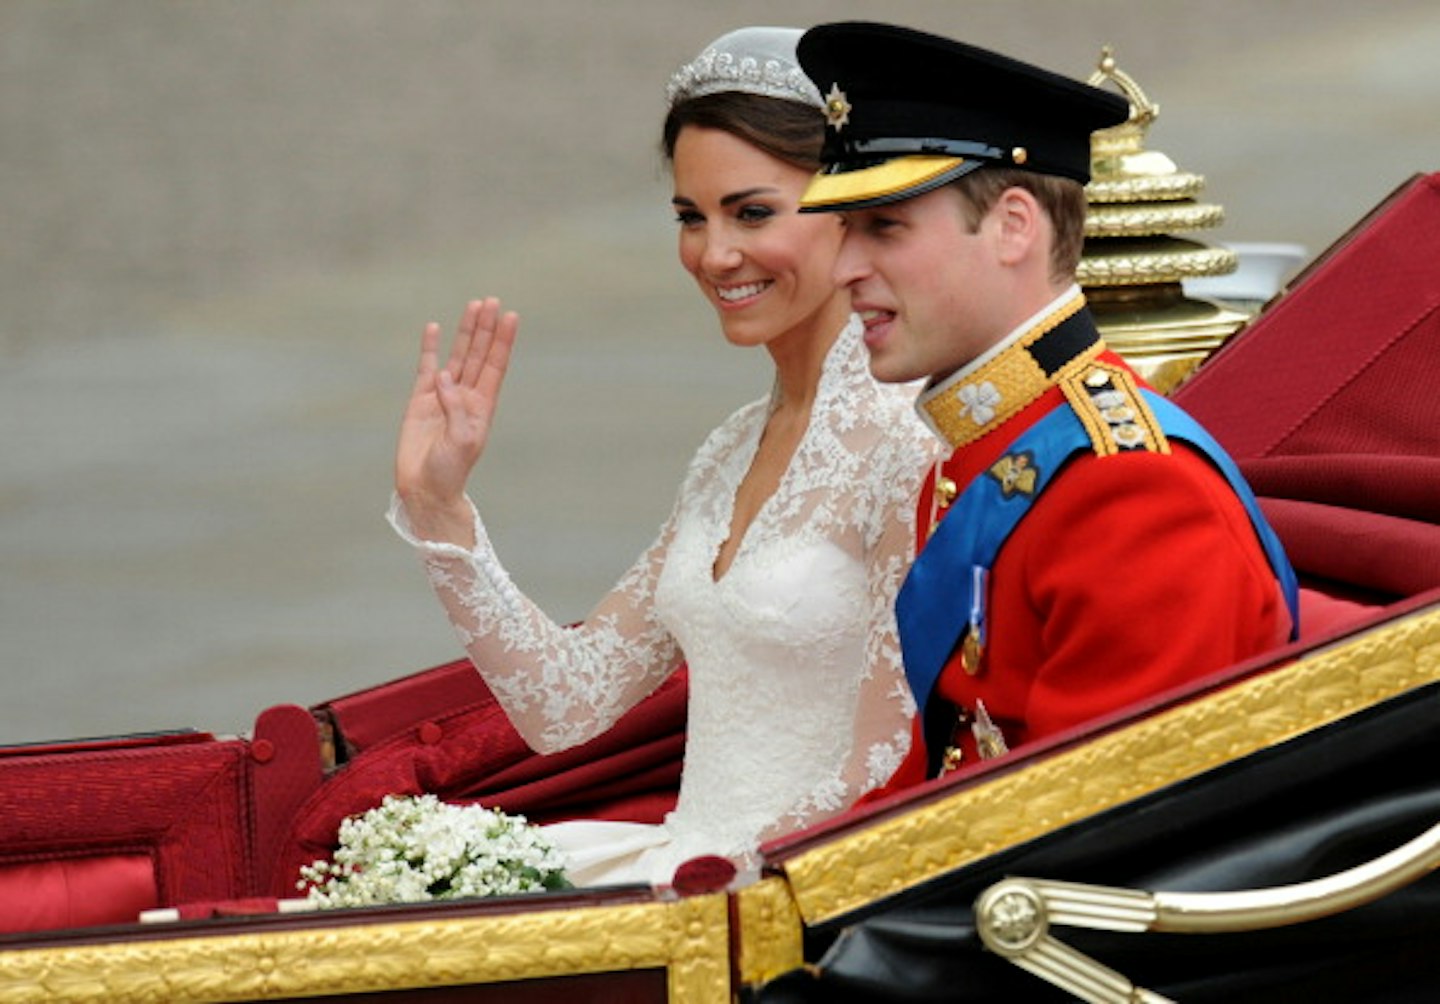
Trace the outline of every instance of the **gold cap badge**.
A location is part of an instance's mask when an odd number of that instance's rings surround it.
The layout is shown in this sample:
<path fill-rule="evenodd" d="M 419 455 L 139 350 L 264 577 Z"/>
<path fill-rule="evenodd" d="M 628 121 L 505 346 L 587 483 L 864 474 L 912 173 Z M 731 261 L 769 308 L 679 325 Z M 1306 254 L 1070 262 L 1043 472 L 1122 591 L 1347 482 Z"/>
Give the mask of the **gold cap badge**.
<path fill-rule="evenodd" d="M 838 83 L 832 83 L 831 88 L 825 98 L 825 112 L 828 124 L 839 131 L 849 122 L 849 113 L 853 109 L 845 94 L 839 87 Z"/>

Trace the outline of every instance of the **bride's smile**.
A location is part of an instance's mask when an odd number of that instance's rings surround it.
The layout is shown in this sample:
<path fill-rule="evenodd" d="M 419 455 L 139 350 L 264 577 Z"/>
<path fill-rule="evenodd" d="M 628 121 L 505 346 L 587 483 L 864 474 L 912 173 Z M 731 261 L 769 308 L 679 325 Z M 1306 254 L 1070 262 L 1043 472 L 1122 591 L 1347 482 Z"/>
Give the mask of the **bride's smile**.
<path fill-rule="evenodd" d="M 845 298 L 838 296 L 830 267 L 843 232 L 837 221 L 798 213 L 799 198 L 813 173 L 771 155 L 732 134 L 719 129 L 689 126 L 679 133 L 673 159 L 674 193 L 672 203 L 679 226 L 679 258 L 718 313 L 725 337 L 735 345 L 750 346 L 814 339 L 829 341 L 844 322 L 849 309 Z"/>

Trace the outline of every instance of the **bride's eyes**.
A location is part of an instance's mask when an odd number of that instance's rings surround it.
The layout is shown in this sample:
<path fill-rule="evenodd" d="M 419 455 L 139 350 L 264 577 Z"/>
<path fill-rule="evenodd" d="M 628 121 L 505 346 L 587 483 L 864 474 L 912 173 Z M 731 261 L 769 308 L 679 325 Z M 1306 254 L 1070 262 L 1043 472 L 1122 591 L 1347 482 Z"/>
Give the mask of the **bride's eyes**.
<path fill-rule="evenodd" d="M 755 225 L 761 224 L 779 215 L 779 210 L 772 206 L 759 203 L 746 203 L 738 206 L 731 211 L 734 219 L 742 224 Z M 683 228 L 696 227 L 706 222 L 706 216 L 696 208 L 676 207 L 675 221 Z"/>

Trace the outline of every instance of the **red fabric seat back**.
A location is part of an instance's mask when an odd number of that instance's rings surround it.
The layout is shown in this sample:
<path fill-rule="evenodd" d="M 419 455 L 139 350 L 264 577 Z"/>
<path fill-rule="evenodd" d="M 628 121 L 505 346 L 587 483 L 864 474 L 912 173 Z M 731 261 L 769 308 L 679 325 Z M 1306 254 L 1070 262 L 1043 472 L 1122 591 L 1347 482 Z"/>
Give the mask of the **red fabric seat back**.
<path fill-rule="evenodd" d="M 431 793 L 451 803 L 477 802 L 523 815 L 536 822 L 582 817 L 658 822 L 674 806 L 683 756 L 687 676 L 679 671 L 606 734 L 581 746 L 548 756 L 537 754 L 524 743 L 468 660 L 459 660 L 316 707 L 315 714 L 333 725 L 337 751 L 347 758 L 297 810 L 271 861 L 267 882 L 272 895 L 293 895 L 299 867 L 332 852 L 341 820 L 379 804 L 385 795 Z"/>
<path fill-rule="evenodd" d="M 1171 396 L 1220 440 L 1241 467 L 1304 581 L 1327 593 L 1381 603 L 1440 587 L 1440 327 L 1440 173 L 1412 178 L 1314 263 Z"/>
<path fill-rule="evenodd" d="M 218 741 L 204 734 L 0 749 L 0 933 L 85 925 L 134 922 L 141 909 L 192 899 L 224 899 L 243 895 L 252 883 L 253 865 L 249 835 L 249 749 L 243 741 Z"/>

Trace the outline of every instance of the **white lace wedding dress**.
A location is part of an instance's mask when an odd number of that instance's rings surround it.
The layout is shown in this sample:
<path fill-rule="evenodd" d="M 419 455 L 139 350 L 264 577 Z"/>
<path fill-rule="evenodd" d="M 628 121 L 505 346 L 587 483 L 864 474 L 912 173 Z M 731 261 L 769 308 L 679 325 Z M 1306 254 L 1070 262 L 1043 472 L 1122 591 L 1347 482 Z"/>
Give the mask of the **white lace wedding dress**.
<path fill-rule="evenodd" d="M 939 444 L 912 412 L 913 390 L 879 385 L 871 379 L 858 323 L 852 319 L 828 353 L 808 428 L 778 486 L 750 525 L 728 571 L 716 582 L 713 563 L 730 530 L 735 491 L 751 464 L 774 397 L 742 407 L 710 435 L 691 463 L 672 513 L 655 541 L 581 625 L 566 629 L 551 621 L 515 587 L 496 557 L 477 512 L 475 550 L 420 541 L 410 532 L 402 507 L 392 503 L 390 522 L 424 557 L 428 576 L 471 658 L 527 742 L 543 753 L 585 742 L 608 728 L 685 661 L 690 669 L 687 742 L 677 807 L 660 826 L 587 820 L 546 827 L 571 859 L 571 877 L 580 885 L 633 881 L 667 883 L 680 862 L 707 853 L 742 859 L 764 840 L 830 817 L 888 778 L 908 750 L 913 703 L 901 666 L 892 605 L 914 548 L 914 496 Z"/>

